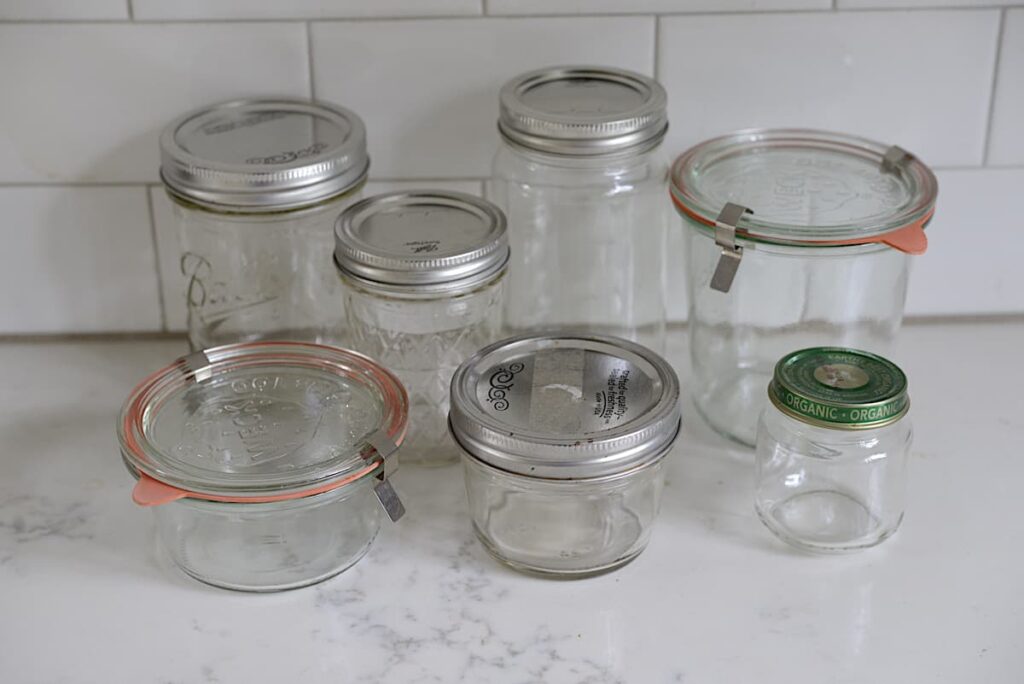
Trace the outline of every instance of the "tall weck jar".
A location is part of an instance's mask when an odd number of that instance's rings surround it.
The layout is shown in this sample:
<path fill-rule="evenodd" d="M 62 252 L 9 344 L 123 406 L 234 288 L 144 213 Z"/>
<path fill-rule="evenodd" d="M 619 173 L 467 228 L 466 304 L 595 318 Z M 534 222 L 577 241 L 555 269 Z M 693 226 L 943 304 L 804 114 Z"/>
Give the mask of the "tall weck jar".
<path fill-rule="evenodd" d="M 564 325 L 623 337 L 662 352 L 664 345 L 665 312 L 664 293 L 665 249 L 669 211 L 663 202 L 668 165 L 659 148 L 667 129 L 665 89 L 649 77 L 614 67 L 550 67 L 513 77 L 501 90 L 498 129 L 503 142 L 494 160 L 488 196 L 507 213 L 512 254 L 506 324 L 513 333 Z"/>

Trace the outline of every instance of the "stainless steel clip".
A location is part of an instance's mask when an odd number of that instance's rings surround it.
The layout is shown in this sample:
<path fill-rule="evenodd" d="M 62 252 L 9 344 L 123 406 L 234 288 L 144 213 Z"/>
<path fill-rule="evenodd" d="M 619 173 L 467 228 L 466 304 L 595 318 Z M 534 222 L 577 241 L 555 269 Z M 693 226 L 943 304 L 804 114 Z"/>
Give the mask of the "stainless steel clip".
<path fill-rule="evenodd" d="M 881 163 L 881 170 L 886 173 L 894 173 L 905 163 L 914 157 L 908 152 L 897 145 L 893 145 L 886 150 Z"/>
<path fill-rule="evenodd" d="M 737 244 L 735 239 L 737 223 L 744 214 L 753 213 L 750 209 L 733 203 L 726 203 L 717 218 L 715 224 L 715 243 L 722 248 L 720 257 L 710 282 L 710 288 L 724 293 L 730 290 L 743 254 L 743 248 Z"/>
<path fill-rule="evenodd" d="M 378 483 L 374 486 L 374 491 L 379 501 L 391 520 L 396 523 L 405 513 L 405 509 L 397 493 L 389 482 L 390 476 L 397 470 L 398 462 L 393 456 L 399 447 L 382 431 L 377 431 L 369 436 L 366 440 L 366 445 L 360 454 L 365 460 L 380 459 L 382 464 L 381 472 L 377 475 Z"/>
<path fill-rule="evenodd" d="M 204 381 L 212 376 L 213 372 L 211 368 L 212 363 L 204 351 L 199 350 L 181 358 L 180 362 L 185 373 L 191 373 L 195 382 L 199 383 Z"/>

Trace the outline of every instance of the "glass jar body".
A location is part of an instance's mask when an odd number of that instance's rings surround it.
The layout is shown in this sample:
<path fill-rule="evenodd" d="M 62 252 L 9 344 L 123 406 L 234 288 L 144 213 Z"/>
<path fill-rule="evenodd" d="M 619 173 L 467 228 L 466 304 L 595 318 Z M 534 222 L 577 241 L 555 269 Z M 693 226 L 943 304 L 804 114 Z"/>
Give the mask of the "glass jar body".
<path fill-rule="evenodd" d="M 450 378 L 461 363 L 478 350 L 500 338 L 506 278 L 503 272 L 470 291 L 448 295 L 427 295 L 382 293 L 342 275 L 348 340 L 351 347 L 377 360 L 397 375 L 409 393 L 410 415 L 408 431 L 399 457 L 402 463 L 440 465 L 457 462 L 458 452 L 447 431 Z"/>
<path fill-rule="evenodd" d="M 847 430 L 819 427 L 796 420 L 769 403 L 759 422 L 756 457 L 756 510 L 763 523 L 780 539 L 801 549 L 820 552 L 843 552 L 874 546 L 892 535 L 898 528 L 904 516 L 908 459 L 912 440 L 911 424 L 907 416 L 878 429 Z"/>
<path fill-rule="evenodd" d="M 372 478 L 364 479 L 315 496 L 273 503 L 224 503 L 186 498 L 154 508 L 160 540 L 174 562 L 192 577 L 208 584 L 234 590 L 264 592 L 292 589 L 320 582 L 341 572 L 357 562 L 368 550 L 380 528 L 380 508 L 371 486 Z"/>
<path fill-rule="evenodd" d="M 867 349 L 885 354 L 902 322 L 909 272 L 909 255 L 880 244 L 840 247 L 794 247 L 745 242 L 741 264 L 729 292 L 722 293 L 708 286 L 722 250 L 706 230 L 686 220 L 684 227 L 685 262 L 688 290 L 688 329 L 693 377 L 691 386 L 698 411 L 717 432 L 747 445 L 755 444 L 758 417 L 767 402 L 766 390 L 778 359 L 794 349 L 829 345 Z"/>
<path fill-rule="evenodd" d="M 519 571 L 563 578 L 585 577 L 610 571 L 627 563 L 641 553 L 648 543 L 664 486 L 664 458 L 619 476 L 576 480 L 563 480 L 532 478 L 494 468 L 465 453 L 462 457 L 471 518 L 475 532 L 487 550 L 500 561 Z"/>
<path fill-rule="evenodd" d="M 496 155 L 487 194 L 507 215 L 512 260 L 505 323 L 513 334 L 560 325 L 618 336 L 640 343 L 660 353 L 664 350 L 665 312 L 664 294 L 665 248 L 670 209 L 666 200 L 668 163 L 658 149 L 632 155 L 590 159 L 537 153 L 504 143 Z"/>
<path fill-rule="evenodd" d="M 171 196 L 181 252 L 178 267 L 186 282 L 189 340 L 195 350 L 231 343 L 274 339 L 334 344 L 342 343 L 343 315 L 339 309 L 340 289 L 331 257 L 334 243 L 333 224 L 340 210 L 360 197 L 358 190 L 305 209 L 272 213 L 223 213 L 184 202 Z"/>

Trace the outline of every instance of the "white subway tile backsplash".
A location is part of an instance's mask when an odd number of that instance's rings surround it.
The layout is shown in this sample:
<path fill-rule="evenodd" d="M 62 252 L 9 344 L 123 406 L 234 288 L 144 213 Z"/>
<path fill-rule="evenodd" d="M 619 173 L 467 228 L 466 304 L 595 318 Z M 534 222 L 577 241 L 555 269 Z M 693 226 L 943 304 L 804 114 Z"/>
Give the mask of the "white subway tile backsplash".
<path fill-rule="evenodd" d="M 731 12 L 735 11 L 752 12 L 761 11 L 831 9 L 833 0 L 488 0 L 488 14 L 498 15 L 530 14 L 535 15 L 584 14 L 592 13 L 603 14 L 679 13 L 694 12 Z"/>
<path fill-rule="evenodd" d="M 3 0 L 0 4 L 0 20 L 69 20 L 73 21 L 86 20 L 115 20 L 128 18 L 128 0 Z"/>
<path fill-rule="evenodd" d="M 837 0 L 837 9 L 882 9 L 905 8 L 933 8 L 972 7 L 987 7 L 1005 5 L 1024 4 L 1024 0 Z"/>
<path fill-rule="evenodd" d="M 482 0 L 291 0 L 284 2 L 277 0 L 133 0 L 135 17 L 141 19 L 257 19 L 378 17 L 454 15 L 475 15 L 482 13 Z"/>
<path fill-rule="evenodd" d="M 996 313 L 1024 313 L 1024 269 L 1020 268 L 1022 224 L 1018 207 L 1021 191 L 1024 186 L 1024 169 L 971 169 L 938 172 L 939 194 L 935 217 L 927 229 L 930 244 L 927 253 L 913 259 L 907 306 L 907 315 L 950 315 Z"/>
<path fill-rule="evenodd" d="M 164 306 L 164 329 L 175 332 L 185 331 L 187 326 L 186 293 L 186 281 L 180 270 L 180 250 L 178 245 L 177 230 L 173 215 L 171 202 L 162 186 L 154 186 L 149 189 L 153 208 L 158 253 L 160 265 L 160 284 Z M 370 181 L 365 188 L 364 197 L 385 192 L 419 189 L 451 190 L 480 195 L 483 187 L 480 181 L 436 181 L 424 180 L 420 181 Z"/>
<path fill-rule="evenodd" d="M 1003 38 L 996 84 L 996 95 L 993 102 L 992 124 L 988 152 L 988 164 L 1024 164 L 1024 9 L 1016 9 L 1006 12 Z"/>
<path fill-rule="evenodd" d="M 155 331 L 160 329 L 160 312 L 152 237 L 144 187 L 75 187 L 0 187 L 0 205 L 3 209 L 3 219 L 0 223 L 0 292 L 0 334 L 128 331 Z"/>
<path fill-rule="evenodd" d="M 489 175 L 490 159 L 496 147 L 497 94 L 504 81 L 520 72 L 548 65 L 574 63 L 610 64 L 648 73 L 653 71 L 654 19 L 649 17 L 581 18 L 532 19 L 465 19 L 412 21 L 315 23 L 312 28 L 315 88 L 317 95 L 353 108 L 367 120 L 369 146 L 375 173 L 385 177 L 483 177 Z"/>
<path fill-rule="evenodd" d="M 999 16 L 996 10 L 823 13 L 665 17 L 660 20 L 659 49 L 659 76 L 669 93 L 671 126 L 667 148 L 676 153 L 702 140 L 735 129 L 755 127 L 812 127 L 843 131 L 901 145 L 933 165 L 973 165 L 982 163 Z"/>
<path fill-rule="evenodd" d="M 306 31 L 302 24 L 249 23 L 179 24 L 164 25 L 123 23 L 95 25 L 52 25 L 14 24 L 0 25 L 0 137 L 0 182 L 137 182 L 158 180 L 158 134 L 165 124 L 180 113 L 207 103 L 242 96 L 273 94 L 309 97 Z"/>

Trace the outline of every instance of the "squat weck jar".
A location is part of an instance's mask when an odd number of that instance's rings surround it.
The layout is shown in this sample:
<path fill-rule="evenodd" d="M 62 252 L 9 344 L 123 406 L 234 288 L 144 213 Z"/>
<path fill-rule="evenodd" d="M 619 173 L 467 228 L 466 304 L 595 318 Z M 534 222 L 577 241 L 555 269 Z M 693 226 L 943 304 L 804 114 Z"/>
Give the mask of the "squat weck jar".
<path fill-rule="evenodd" d="M 335 259 L 343 284 L 349 343 L 357 350 L 376 359 L 397 374 L 410 393 L 410 428 L 401 456 L 403 462 L 436 465 L 457 462 L 458 454 L 448 435 L 446 419 L 451 376 L 461 362 L 500 335 L 505 278 L 509 257 L 504 214 L 491 203 L 468 194 L 438 191 L 418 191 L 376 195 L 349 207 L 337 221 Z"/>
<path fill-rule="evenodd" d="M 142 381 L 126 400 L 117 425 L 122 458 L 137 480 L 132 500 L 154 511 L 159 539 L 173 561 L 192 577 L 215 586 L 248 591 L 273 591 L 313 584 L 345 570 L 367 552 L 379 529 L 381 504 L 394 521 L 405 512 L 388 480 L 397 463 L 394 454 L 406 431 L 408 404 L 406 394 L 397 378 L 369 358 L 341 349 L 299 342 L 259 342 L 223 346 L 185 356 Z"/>
<path fill-rule="evenodd" d="M 344 315 L 336 304 L 341 292 L 329 256 L 334 221 L 343 207 L 358 196 L 368 173 L 365 126 L 354 112 L 326 102 L 275 100 L 234 100 L 192 112 L 171 123 L 161 135 L 161 176 L 172 202 L 180 249 L 178 267 L 185 283 L 189 338 L 194 350 L 228 343 L 266 339 L 288 339 L 317 342 L 339 342 Z"/>
<path fill-rule="evenodd" d="M 477 536 L 493 557 L 517 570 L 562 578 L 584 577 L 612 570 L 634 559 L 647 546 L 664 486 L 666 460 L 681 426 L 678 378 L 667 362 L 648 349 L 619 338 L 585 334 L 563 333 L 509 338 L 485 348 L 463 364 L 452 378 L 450 430 L 461 447 L 471 520 Z"/>
<path fill-rule="evenodd" d="M 936 178 L 926 165 L 902 149 L 843 134 L 804 130 L 749 130 L 703 142 L 681 155 L 673 165 L 671 196 L 683 220 L 689 307 L 689 330 L 694 399 L 699 412 L 716 431 L 750 446 L 754 444 L 758 417 L 766 401 L 764 391 L 777 360 L 791 350 L 817 344 L 859 347 L 885 352 L 900 327 L 908 283 L 910 255 L 923 253 L 927 245 L 924 228 L 932 217 L 937 191 Z"/>

